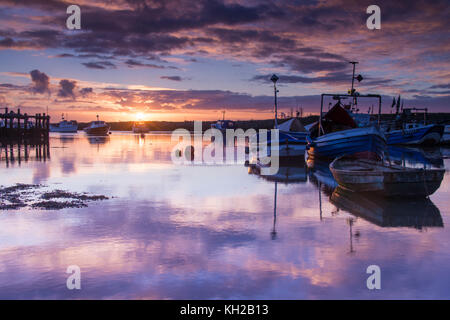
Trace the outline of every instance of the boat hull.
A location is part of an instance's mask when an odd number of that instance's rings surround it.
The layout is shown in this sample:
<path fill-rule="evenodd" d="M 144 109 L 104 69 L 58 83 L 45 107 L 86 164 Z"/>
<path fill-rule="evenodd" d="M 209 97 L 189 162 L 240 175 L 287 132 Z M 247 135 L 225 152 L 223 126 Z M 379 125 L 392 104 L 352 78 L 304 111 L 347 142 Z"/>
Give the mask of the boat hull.
<path fill-rule="evenodd" d="M 89 135 L 97 135 L 101 136 L 104 135 L 108 135 L 109 131 L 109 126 L 101 126 L 103 127 L 88 128 L 84 129 L 85 133 Z"/>
<path fill-rule="evenodd" d="M 312 159 L 317 158 L 331 160 L 343 155 L 349 155 L 358 154 L 365 157 L 374 158 L 382 158 L 386 147 L 386 141 L 384 135 L 379 130 L 374 127 L 370 128 L 359 128 L 346 130 L 324 135 L 319 137 L 308 143 L 307 149 L 308 151 L 308 157 Z"/>
<path fill-rule="evenodd" d="M 392 167 L 380 166 L 373 162 L 372 163 L 357 161 L 348 162 L 347 160 L 336 159 L 333 163 L 330 164 L 330 169 L 335 179 L 340 187 L 354 192 L 375 194 L 387 197 L 425 197 L 434 193 L 440 186 L 445 173 L 445 169 L 430 169 L 426 170 L 422 169 L 405 168 L 397 166 Z"/>
<path fill-rule="evenodd" d="M 259 135 L 257 135 L 256 140 L 258 144 L 258 153 L 265 153 L 263 154 L 259 154 L 259 158 L 278 156 L 280 164 L 294 164 L 297 162 L 304 162 L 306 146 L 306 135 L 304 132 L 302 135 L 303 139 L 297 139 L 291 132 L 287 133 L 279 130 L 278 140 L 275 145 L 277 149 L 277 154 L 272 153 L 272 147 L 273 147 L 271 138 L 271 133 L 269 130 L 267 133 L 267 140 L 265 141 L 261 139 Z M 252 136 L 251 141 L 255 141 L 253 137 Z"/>
<path fill-rule="evenodd" d="M 396 130 L 385 133 L 388 145 L 394 145 L 398 144 L 407 145 L 435 145 L 439 144 L 444 133 L 444 126 L 440 125 L 427 125 L 422 127 L 400 130 Z"/>
<path fill-rule="evenodd" d="M 60 127 L 52 125 L 51 124 L 49 128 L 50 132 L 68 133 L 76 133 L 78 131 L 78 127 L 77 126 L 69 127 Z"/>

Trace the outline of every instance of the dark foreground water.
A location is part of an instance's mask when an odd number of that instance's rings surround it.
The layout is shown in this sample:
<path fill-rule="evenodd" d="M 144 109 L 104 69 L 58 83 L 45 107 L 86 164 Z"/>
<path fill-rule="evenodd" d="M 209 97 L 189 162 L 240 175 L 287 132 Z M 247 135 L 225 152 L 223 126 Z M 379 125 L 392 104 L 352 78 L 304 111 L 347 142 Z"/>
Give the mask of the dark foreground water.
<path fill-rule="evenodd" d="M 271 181 L 250 173 L 243 164 L 222 166 L 200 165 L 179 166 L 172 164 L 170 157 L 172 146 L 169 135 L 153 134 L 142 137 L 116 132 L 107 139 L 88 138 L 82 134 L 72 135 L 52 135 L 48 152 L 30 148 L 27 162 L 22 147 L 20 162 L 17 146 L 13 151 L 2 149 L 0 156 L 0 185 L 7 186 L 22 183 L 45 184 L 48 188 L 107 195 L 112 199 L 89 203 L 89 207 L 51 211 L 28 209 L 0 211 L 0 299 L 30 298 L 35 299 L 75 298 L 104 299 L 309 299 L 450 298 L 450 199 L 450 178 L 447 172 L 439 190 L 427 200 L 389 201 L 358 198 L 334 191 L 335 183 L 324 165 L 315 165 L 311 171 L 304 166 L 281 169 L 279 178 L 285 182 Z M 400 161 L 450 166 L 449 160 L 444 159 L 450 152 L 445 149 L 426 150 L 397 148 L 390 153 Z M 81 290 L 68 290 L 66 286 L 66 268 L 75 264 L 81 268 Z M 381 270 L 381 290 L 369 290 L 366 285 L 368 265 L 378 265 Z"/>

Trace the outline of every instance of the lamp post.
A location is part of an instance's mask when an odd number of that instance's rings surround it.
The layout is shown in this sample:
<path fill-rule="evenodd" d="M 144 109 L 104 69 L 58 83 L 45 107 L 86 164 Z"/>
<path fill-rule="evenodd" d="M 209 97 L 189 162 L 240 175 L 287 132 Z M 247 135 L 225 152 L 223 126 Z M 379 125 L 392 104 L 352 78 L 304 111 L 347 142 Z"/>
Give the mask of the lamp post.
<path fill-rule="evenodd" d="M 277 93 L 278 91 L 276 87 L 276 83 L 279 79 L 279 77 L 274 74 L 273 74 L 271 78 L 270 79 L 274 84 L 274 96 L 275 114 L 275 128 L 279 127 L 278 126 L 277 119 Z"/>

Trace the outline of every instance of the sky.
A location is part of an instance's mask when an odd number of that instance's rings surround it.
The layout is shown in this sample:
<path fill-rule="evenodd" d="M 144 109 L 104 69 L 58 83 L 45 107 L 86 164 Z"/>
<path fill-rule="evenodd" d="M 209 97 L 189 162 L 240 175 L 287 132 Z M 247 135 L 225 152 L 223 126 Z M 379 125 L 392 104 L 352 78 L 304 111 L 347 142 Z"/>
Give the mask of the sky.
<path fill-rule="evenodd" d="M 377 93 L 383 96 L 383 113 L 391 112 L 392 98 L 401 95 L 406 107 L 427 107 L 432 112 L 450 112 L 450 6 L 448 1 L 314 0 L 267 1 L 261 0 L 147 0 L 90 1 L 86 0 L 0 0 L 0 108 L 7 107 L 31 114 L 49 112 L 54 123 L 64 113 L 66 118 L 82 121 L 95 120 L 96 115 L 107 121 L 161 120 L 165 121 L 214 120 L 221 118 L 224 110 L 228 119 L 265 119 L 273 117 L 273 85 L 269 79 L 272 74 L 278 74 L 279 113 L 303 108 L 303 114 L 319 114 L 321 93 L 346 93 L 351 86 L 352 68 L 348 61 L 359 61 L 356 72 L 365 78 L 355 86 L 360 94 Z M 66 25 L 68 5 L 77 4 L 81 10 L 81 30 L 69 30 Z M 369 30 L 366 25 L 368 5 L 379 5 L 381 12 L 381 29 Z M 375 101 L 368 101 L 360 104 L 360 112 L 366 112 Z"/>

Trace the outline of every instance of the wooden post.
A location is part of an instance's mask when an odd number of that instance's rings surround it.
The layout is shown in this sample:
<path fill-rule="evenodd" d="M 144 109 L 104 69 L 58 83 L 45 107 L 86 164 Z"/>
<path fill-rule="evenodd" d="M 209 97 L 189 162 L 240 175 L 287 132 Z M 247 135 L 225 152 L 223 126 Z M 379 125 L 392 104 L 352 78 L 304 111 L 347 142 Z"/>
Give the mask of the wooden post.
<path fill-rule="evenodd" d="M 12 110 L 9 115 L 10 125 L 10 132 L 12 132 L 13 128 L 14 113 Z"/>
<path fill-rule="evenodd" d="M 21 124 L 21 118 L 20 109 L 19 107 L 17 114 L 17 132 L 20 137 L 21 132 L 22 132 L 20 124 Z"/>

